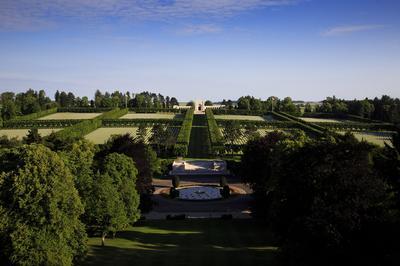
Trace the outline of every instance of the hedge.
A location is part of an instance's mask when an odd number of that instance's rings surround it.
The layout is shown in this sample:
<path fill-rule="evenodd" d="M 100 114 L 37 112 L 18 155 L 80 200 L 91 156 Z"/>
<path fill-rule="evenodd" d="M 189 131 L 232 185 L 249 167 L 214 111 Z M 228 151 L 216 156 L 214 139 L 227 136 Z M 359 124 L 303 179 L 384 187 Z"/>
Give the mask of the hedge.
<path fill-rule="evenodd" d="M 67 112 L 84 113 L 99 113 L 108 112 L 114 109 L 113 107 L 59 107 L 58 110 L 58 112 Z"/>
<path fill-rule="evenodd" d="M 298 127 L 298 123 L 295 121 L 290 120 L 284 121 L 260 121 L 242 120 L 235 120 L 238 124 L 244 127 L 248 126 L 249 125 L 255 125 L 255 126 L 264 128 L 266 127 L 277 128 L 281 127 L 294 128 Z M 220 126 L 224 126 L 232 121 L 233 120 L 216 120 L 217 124 Z"/>
<path fill-rule="evenodd" d="M 303 130 L 311 135 L 318 137 L 321 137 L 325 135 L 325 133 L 326 129 L 318 125 L 316 125 L 312 123 L 306 122 L 297 117 L 294 116 L 283 112 L 274 112 L 274 115 L 279 115 L 285 117 L 290 120 L 294 121 L 298 123 L 299 128 Z"/>
<path fill-rule="evenodd" d="M 116 119 L 128 113 L 128 109 L 126 108 L 122 109 L 116 108 L 112 110 L 105 113 L 104 113 L 97 118 L 101 119 Z"/>
<path fill-rule="evenodd" d="M 183 109 L 173 108 L 129 108 L 129 111 L 132 111 L 138 113 L 154 113 L 161 112 L 178 113 L 183 113 L 184 111 Z"/>
<path fill-rule="evenodd" d="M 145 124 L 151 126 L 155 124 L 162 124 L 172 126 L 181 126 L 182 122 L 182 120 L 160 119 L 104 119 L 103 122 L 103 127 L 135 127 L 141 124 Z"/>
<path fill-rule="evenodd" d="M 89 133 L 93 131 L 102 126 L 102 119 L 114 119 L 119 117 L 128 112 L 128 110 L 126 109 L 122 109 L 116 108 L 97 117 L 93 119 L 87 120 L 85 120 L 70 127 L 64 129 L 55 133 L 58 137 L 65 139 L 72 138 L 79 138 L 83 137 Z"/>
<path fill-rule="evenodd" d="M 80 120 L 78 119 L 76 120 L 12 120 L 4 122 L 3 127 L 4 128 L 60 128 L 69 127 L 78 123 L 82 122 L 84 120 Z"/>
<path fill-rule="evenodd" d="M 303 117 L 318 118 L 336 119 L 340 119 L 351 120 L 356 122 L 367 123 L 375 123 L 375 124 L 379 123 L 383 123 L 383 122 L 378 120 L 374 120 L 355 115 L 348 114 L 342 113 L 305 113 L 304 112 Z"/>
<path fill-rule="evenodd" d="M 392 124 L 386 123 L 356 123 L 352 122 L 346 123 L 347 122 L 337 123 L 332 123 L 314 122 L 314 124 L 319 125 L 323 127 L 328 129 L 341 130 L 347 130 L 364 131 L 368 130 L 379 131 L 396 131 L 396 126 Z"/>
<path fill-rule="evenodd" d="M 211 147 L 214 154 L 218 154 L 223 152 L 224 148 L 224 139 L 222 134 L 217 123 L 213 114 L 213 112 L 210 108 L 205 110 L 207 121 L 209 134 L 211 143 Z"/>
<path fill-rule="evenodd" d="M 34 120 L 44 116 L 46 116 L 57 112 L 57 108 L 52 108 L 50 109 L 49 109 L 41 111 L 34 113 L 16 117 L 9 121 L 26 120 Z"/>
<path fill-rule="evenodd" d="M 261 115 L 261 116 L 265 114 L 265 111 L 250 110 L 236 109 L 215 108 L 214 108 L 213 109 L 213 113 L 217 115 L 225 115 L 223 114 L 230 115 Z"/>
<path fill-rule="evenodd" d="M 174 151 L 175 155 L 180 156 L 186 156 L 188 151 L 188 147 L 190 140 L 190 136 L 192 125 L 194 113 L 194 109 L 192 108 L 186 111 L 184 119 L 178 135 L 176 143 L 174 147 Z"/>

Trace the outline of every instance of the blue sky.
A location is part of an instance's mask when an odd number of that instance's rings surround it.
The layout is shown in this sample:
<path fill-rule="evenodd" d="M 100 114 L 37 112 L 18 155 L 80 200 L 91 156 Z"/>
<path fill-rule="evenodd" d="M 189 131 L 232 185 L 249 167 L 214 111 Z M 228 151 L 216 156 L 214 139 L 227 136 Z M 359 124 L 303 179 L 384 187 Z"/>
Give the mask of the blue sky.
<path fill-rule="evenodd" d="M 333 95 L 348 99 L 379 96 L 386 94 L 400 98 L 400 0 L 251 0 L 162 0 L 0 0 L 0 91 L 22 91 L 28 88 L 45 89 L 52 97 L 56 89 L 73 91 L 78 95 L 92 96 L 97 89 L 110 91 L 116 89 L 133 92 L 148 90 L 172 96 L 177 96 L 178 100 L 205 99 L 220 100 L 224 98 L 235 99 L 242 95 L 253 95 L 264 99 L 271 95 L 306 100 L 320 100 Z"/>

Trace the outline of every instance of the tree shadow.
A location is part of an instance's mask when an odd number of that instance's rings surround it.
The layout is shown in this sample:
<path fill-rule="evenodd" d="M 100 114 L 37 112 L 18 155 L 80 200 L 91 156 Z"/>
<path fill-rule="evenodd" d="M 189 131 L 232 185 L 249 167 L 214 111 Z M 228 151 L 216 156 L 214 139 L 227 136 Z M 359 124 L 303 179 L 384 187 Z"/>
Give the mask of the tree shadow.
<path fill-rule="evenodd" d="M 130 229 L 119 233 L 115 241 L 109 240 L 105 247 L 97 245 L 92 245 L 88 256 L 82 265 L 131 265 L 135 264 L 146 265 L 206 265 L 258 265 L 262 264 L 275 265 L 277 251 L 276 244 L 271 233 L 267 230 L 266 226 L 251 220 L 198 220 L 170 221 L 145 221 Z"/>

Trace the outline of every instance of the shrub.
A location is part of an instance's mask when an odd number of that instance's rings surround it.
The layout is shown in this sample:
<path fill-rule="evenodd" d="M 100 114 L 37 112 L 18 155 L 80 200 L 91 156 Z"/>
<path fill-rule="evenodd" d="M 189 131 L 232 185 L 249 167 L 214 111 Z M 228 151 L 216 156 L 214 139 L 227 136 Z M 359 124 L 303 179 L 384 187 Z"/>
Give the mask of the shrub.
<path fill-rule="evenodd" d="M 223 198 L 228 198 L 230 195 L 230 189 L 228 185 L 224 185 L 222 189 L 220 189 L 220 193 Z"/>
<path fill-rule="evenodd" d="M 180 184 L 180 180 L 179 176 L 173 176 L 172 179 L 172 184 L 174 188 L 178 188 Z"/>
<path fill-rule="evenodd" d="M 172 169 L 172 165 L 174 160 L 172 159 L 160 159 L 160 169 L 159 174 L 164 175 L 168 175 L 169 173 Z"/>
<path fill-rule="evenodd" d="M 173 187 L 171 187 L 170 190 L 170 194 L 169 194 L 171 198 L 175 198 L 179 197 L 179 190 L 178 190 Z"/>
<path fill-rule="evenodd" d="M 219 182 L 220 186 L 223 187 L 228 185 L 227 178 L 225 176 L 221 176 Z"/>

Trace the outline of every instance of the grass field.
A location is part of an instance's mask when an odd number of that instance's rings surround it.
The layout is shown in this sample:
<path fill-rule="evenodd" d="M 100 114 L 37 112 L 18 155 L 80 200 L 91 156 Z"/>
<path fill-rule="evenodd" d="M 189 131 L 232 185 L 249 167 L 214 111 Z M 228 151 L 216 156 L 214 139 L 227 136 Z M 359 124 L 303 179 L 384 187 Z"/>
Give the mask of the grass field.
<path fill-rule="evenodd" d="M 129 113 L 121 117 L 119 118 L 121 119 L 172 119 L 182 117 L 182 115 L 181 114 L 167 113 Z"/>
<path fill-rule="evenodd" d="M 59 112 L 50 115 L 39 118 L 38 120 L 55 120 L 72 119 L 70 120 L 79 119 L 92 119 L 102 114 L 100 113 L 81 113 L 63 112 Z"/>
<path fill-rule="evenodd" d="M 218 120 L 239 120 L 258 121 L 273 121 L 275 120 L 271 115 L 263 116 L 265 117 L 259 116 L 241 115 L 214 115 L 215 119 Z"/>
<path fill-rule="evenodd" d="M 132 136 L 135 137 L 137 136 L 137 131 L 138 127 L 102 127 L 104 128 L 99 128 L 85 136 L 86 139 L 91 141 L 96 144 L 102 144 L 106 142 L 112 135 L 122 135 L 128 133 Z M 152 127 L 147 127 L 147 133 L 145 141 L 147 144 L 152 135 L 151 131 Z M 179 131 L 179 127 L 170 127 L 169 130 L 172 130 L 173 136 L 177 137 Z"/>
<path fill-rule="evenodd" d="M 317 123 L 338 123 L 349 122 L 353 122 L 355 121 L 347 120 L 336 119 L 324 118 L 316 118 L 304 117 L 300 117 L 300 119 L 306 122 Z"/>
<path fill-rule="evenodd" d="M 247 143 L 248 139 L 248 137 L 245 133 L 245 129 L 241 129 L 242 135 L 241 137 L 234 142 L 234 144 L 242 145 Z M 260 134 L 261 137 L 265 136 L 268 132 L 272 132 L 276 130 L 277 129 L 265 128 L 261 128 L 256 131 Z M 223 127 L 221 127 L 221 132 L 225 139 L 225 131 Z M 285 131 L 287 130 L 283 130 L 281 131 Z"/>
<path fill-rule="evenodd" d="M 377 145 L 383 147 L 385 146 L 385 142 L 390 145 L 391 145 L 392 132 L 378 132 L 380 131 L 373 132 L 375 131 L 363 132 L 353 131 L 354 136 L 360 141 L 364 140 Z M 337 133 L 341 134 L 345 134 L 347 132 L 345 131 L 337 131 Z"/>
<path fill-rule="evenodd" d="M 29 129 L 4 129 L 0 130 L 0 136 L 6 135 L 8 138 L 12 138 L 17 137 L 18 139 L 22 139 L 24 137 L 28 134 Z M 52 132 L 56 132 L 62 129 L 38 129 L 39 134 L 43 137 L 48 135 L 52 133 Z"/>
<path fill-rule="evenodd" d="M 132 136 L 136 138 L 137 132 L 138 127 L 129 127 L 115 128 L 111 128 L 105 127 L 107 128 L 99 128 L 85 136 L 86 139 L 91 141 L 96 144 L 102 144 L 106 142 L 112 135 L 122 135 L 128 133 Z M 147 128 L 147 132 L 146 140 L 147 142 L 151 135 L 150 129 L 151 131 L 151 128 Z"/>
<path fill-rule="evenodd" d="M 158 221 L 145 221 L 125 231 L 118 233 L 116 239 L 106 239 L 106 246 L 102 248 L 100 238 L 89 238 L 90 251 L 87 258 L 81 265 L 110 265 L 114 266 L 135 265 L 145 266 L 149 265 L 156 266 L 172 265 L 201 266 L 249 265 L 253 266 L 260 265 L 276 265 L 277 248 L 271 234 L 266 227 L 251 220 L 185 220 L 181 221 L 162 220 Z"/>

